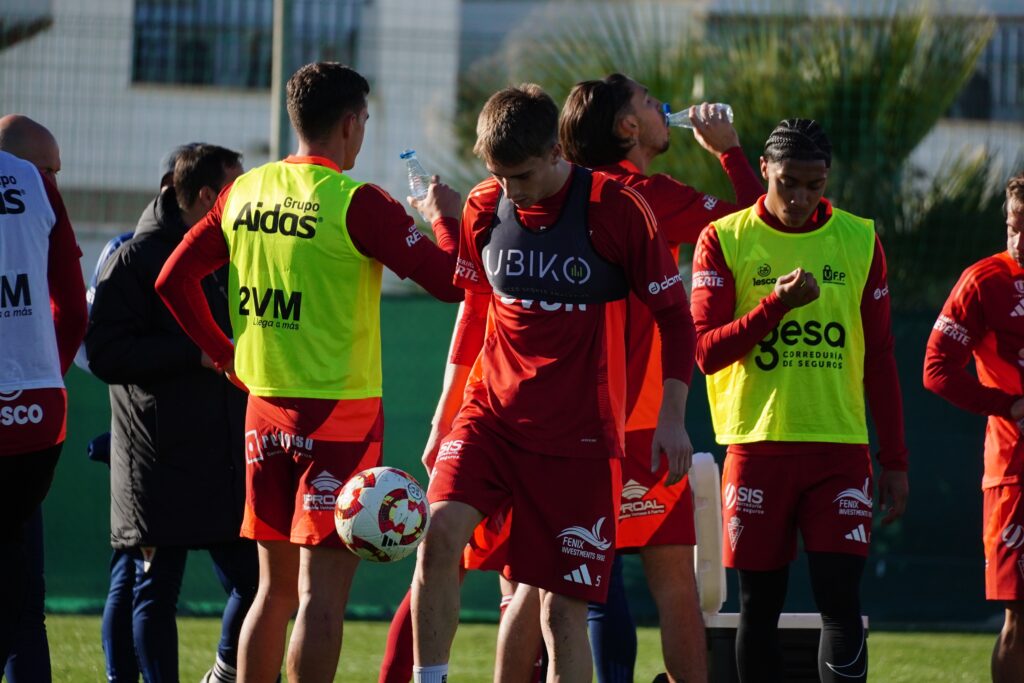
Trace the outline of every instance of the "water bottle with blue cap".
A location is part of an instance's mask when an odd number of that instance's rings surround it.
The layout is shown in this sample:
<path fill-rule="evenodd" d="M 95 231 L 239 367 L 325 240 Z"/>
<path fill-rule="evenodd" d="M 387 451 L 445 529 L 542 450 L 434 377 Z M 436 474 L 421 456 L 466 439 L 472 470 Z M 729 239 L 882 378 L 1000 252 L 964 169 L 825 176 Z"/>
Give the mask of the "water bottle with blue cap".
<path fill-rule="evenodd" d="M 672 126 L 690 129 L 694 127 L 689 117 L 689 107 L 675 113 L 671 113 L 670 105 L 664 102 L 663 109 L 667 125 Z M 723 112 L 730 123 L 733 123 L 733 111 L 730 105 L 722 103 L 718 103 L 711 105 L 719 111 Z"/>
<path fill-rule="evenodd" d="M 407 169 L 410 193 L 413 198 L 419 200 L 424 198 L 427 194 L 431 181 L 431 176 L 425 172 L 416 155 L 415 149 L 407 149 L 399 155 L 401 159 L 405 160 Z"/>

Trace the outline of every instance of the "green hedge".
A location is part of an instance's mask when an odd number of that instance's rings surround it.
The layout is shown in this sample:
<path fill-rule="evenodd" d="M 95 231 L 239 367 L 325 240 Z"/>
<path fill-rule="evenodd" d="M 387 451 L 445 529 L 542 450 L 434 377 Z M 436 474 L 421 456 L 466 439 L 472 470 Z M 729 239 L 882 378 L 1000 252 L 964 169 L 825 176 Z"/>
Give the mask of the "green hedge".
<path fill-rule="evenodd" d="M 898 316 L 894 323 L 912 459 L 910 509 L 906 518 L 889 529 L 876 530 L 864 582 L 864 612 L 881 622 L 979 622 L 999 611 L 984 601 L 981 544 L 981 456 L 984 420 L 956 410 L 924 390 L 920 381 L 924 346 L 935 312 Z M 48 605 L 58 611 L 99 611 L 107 590 L 109 481 L 106 467 L 87 461 L 84 446 L 94 435 L 108 428 L 109 414 L 106 386 L 75 368 L 68 377 L 70 408 L 67 442 L 54 485 L 45 505 Z M 423 297 L 385 298 L 382 311 L 384 352 L 386 424 L 385 460 L 423 478 L 419 458 L 440 386 L 455 308 Z M 363 565 L 357 577 L 350 608 L 353 617 L 388 618 L 408 587 L 414 562 L 408 559 L 393 566 Z M 192 554 L 182 594 L 183 611 L 215 612 L 223 605 L 223 594 L 205 553 Z M 464 618 L 495 619 L 498 593 L 493 575 L 471 574 L 463 593 Z M 702 377 L 695 375 L 688 422 L 695 447 L 722 455 L 723 449 L 713 443 Z M 639 620 L 650 621 L 655 615 L 636 558 L 627 558 L 626 576 Z M 814 609 L 807 587 L 805 562 L 799 561 L 794 568 L 787 610 L 798 611 Z M 733 598 L 726 609 L 736 609 Z"/>

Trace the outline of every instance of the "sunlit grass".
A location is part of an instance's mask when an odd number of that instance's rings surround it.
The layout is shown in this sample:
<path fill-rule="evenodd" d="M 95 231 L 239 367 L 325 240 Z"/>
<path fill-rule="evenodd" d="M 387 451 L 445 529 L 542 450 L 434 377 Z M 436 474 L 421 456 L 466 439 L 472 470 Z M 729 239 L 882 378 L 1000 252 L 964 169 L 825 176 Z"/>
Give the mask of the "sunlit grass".
<path fill-rule="evenodd" d="M 992 634 L 874 632 L 870 636 L 871 679 L 888 683 L 962 683 L 988 680 L 988 662 L 994 638 Z M 101 645 L 99 616 L 51 616 L 47 619 L 55 682 L 88 683 L 105 680 Z M 377 679 L 388 623 L 352 621 L 346 625 L 346 640 L 335 680 L 351 683 L 374 683 Z M 456 680 L 468 682 L 484 682 L 492 679 L 496 625 L 468 624 L 460 627 L 453 650 L 451 672 Z M 182 681 L 197 681 L 212 664 L 221 624 L 213 618 L 179 618 L 179 647 L 180 677 Z M 659 638 L 656 628 L 641 628 L 638 633 L 639 649 L 635 680 L 645 683 L 661 671 Z"/>

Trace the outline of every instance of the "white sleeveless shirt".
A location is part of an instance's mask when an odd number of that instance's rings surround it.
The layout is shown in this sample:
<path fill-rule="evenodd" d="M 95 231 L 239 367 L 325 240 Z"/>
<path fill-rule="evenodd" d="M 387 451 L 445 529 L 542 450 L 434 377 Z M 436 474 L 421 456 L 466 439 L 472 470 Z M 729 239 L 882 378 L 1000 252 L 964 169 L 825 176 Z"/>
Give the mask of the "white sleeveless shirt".
<path fill-rule="evenodd" d="M 47 275 L 50 232 L 56 223 L 56 217 L 39 172 L 32 164 L 0 150 L 0 394 L 39 388 L 63 388 L 63 383 L 50 300 Z"/>

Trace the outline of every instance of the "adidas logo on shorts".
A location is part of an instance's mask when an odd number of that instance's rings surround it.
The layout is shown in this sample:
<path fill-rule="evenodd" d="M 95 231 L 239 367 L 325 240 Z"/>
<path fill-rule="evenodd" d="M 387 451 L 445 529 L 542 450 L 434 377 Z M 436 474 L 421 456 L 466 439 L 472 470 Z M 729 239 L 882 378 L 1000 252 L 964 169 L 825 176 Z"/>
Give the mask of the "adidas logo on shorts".
<path fill-rule="evenodd" d="M 582 564 L 570 573 L 563 576 L 563 579 L 569 582 L 590 586 L 594 585 L 587 566 L 586 564 Z"/>
<path fill-rule="evenodd" d="M 868 535 L 865 531 L 863 524 L 859 524 L 858 527 L 843 536 L 845 539 L 867 544 L 869 542 Z"/>

